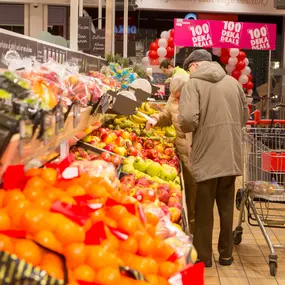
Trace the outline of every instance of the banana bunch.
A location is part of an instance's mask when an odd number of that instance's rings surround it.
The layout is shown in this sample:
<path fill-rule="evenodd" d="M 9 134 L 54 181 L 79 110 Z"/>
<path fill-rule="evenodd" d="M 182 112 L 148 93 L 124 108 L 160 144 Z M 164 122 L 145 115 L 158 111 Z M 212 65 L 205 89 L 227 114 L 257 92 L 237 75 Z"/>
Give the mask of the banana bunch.
<path fill-rule="evenodd" d="M 128 119 L 132 122 L 136 124 L 145 124 L 147 122 L 146 118 L 145 118 L 138 113 L 136 114 L 134 114 L 130 115 Z"/>
<path fill-rule="evenodd" d="M 153 108 L 152 108 L 148 102 L 143 102 L 139 109 L 137 110 L 149 116 L 155 114 L 153 113 L 157 113 L 157 111 Z"/>
<path fill-rule="evenodd" d="M 166 137 L 170 137 L 175 138 L 176 136 L 176 131 L 173 125 L 169 126 L 167 126 L 162 128 L 162 129 L 164 132 Z"/>

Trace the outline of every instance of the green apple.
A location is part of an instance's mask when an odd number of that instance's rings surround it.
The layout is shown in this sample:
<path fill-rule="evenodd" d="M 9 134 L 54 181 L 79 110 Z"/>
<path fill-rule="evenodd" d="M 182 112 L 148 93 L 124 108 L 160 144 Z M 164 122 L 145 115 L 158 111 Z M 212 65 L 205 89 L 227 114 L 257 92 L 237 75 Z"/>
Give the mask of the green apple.
<path fill-rule="evenodd" d="M 181 185 L 180 177 L 178 176 L 177 176 L 174 181 L 175 183 Z"/>
<path fill-rule="evenodd" d="M 134 170 L 134 175 L 135 173 L 136 178 L 139 178 L 137 179 L 144 177 L 145 175 L 146 174 L 138 170 Z"/>
<path fill-rule="evenodd" d="M 136 158 L 133 164 L 134 168 L 142 172 L 145 172 L 149 164 L 148 162 L 139 157 L 137 158 Z"/>
<path fill-rule="evenodd" d="M 126 164 L 132 164 L 132 166 L 134 162 L 136 159 L 136 157 L 132 156 L 128 156 L 130 157 L 125 158 L 123 162 L 124 166 Z"/>
<path fill-rule="evenodd" d="M 176 178 L 178 174 L 176 169 L 173 167 L 166 164 L 162 164 L 161 169 L 162 167 L 160 174 L 160 178 L 166 181 L 174 181 Z"/>
<path fill-rule="evenodd" d="M 123 164 L 122 170 L 123 172 L 128 173 L 134 173 L 135 170 L 132 164 L 125 164 L 124 166 Z"/>
<path fill-rule="evenodd" d="M 115 153 L 121 156 L 124 156 L 126 154 L 126 150 L 125 147 L 115 147 L 114 152 Z"/>
<path fill-rule="evenodd" d="M 159 176 L 162 169 L 162 166 L 157 162 L 151 162 L 148 166 L 146 170 L 146 173 L 152 177 L 157 176 Z"/>
<path fill-rule="evenodd" d="M 166 182 L 157 176 L 155 176 L 151 178 L 151 180 L 158 183 L 159 184 L 163 184 Z"/>
<path fill-rule="evenodd" d="M 168 181 L 168 183 L 170 187 L 170 188 L 175 189 L 177 189 L 181 190 L 181 186 L 173 181 Z"/>

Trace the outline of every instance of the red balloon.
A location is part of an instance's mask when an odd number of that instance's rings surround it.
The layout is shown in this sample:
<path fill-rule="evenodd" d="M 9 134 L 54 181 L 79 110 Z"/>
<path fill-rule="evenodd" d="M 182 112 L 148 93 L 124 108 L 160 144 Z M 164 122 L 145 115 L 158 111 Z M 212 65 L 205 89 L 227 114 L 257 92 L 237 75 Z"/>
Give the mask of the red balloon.
<path fill-rule="evenodd" d="M 157 51 L 157 50 L 159 47 L 157 42 L 152 42 L 150 45 L 150 50 L 152 50 Z"/>
<path fill-rule="evenodd" d="M 254 85 L 251 81 L 249 82 L 246 84 L 245 83 L 245 88 L 248 90 L 253 89 Z"/>
<path fill-rule="evenodd" d="M 171 29 L 169 33 L 170 35 L 170 37 L 174 37 L 174 29 Z"/>
<path fill-rule="evenodd" d="M 241 74 L 241 71 L 240 70 L 236 70 L 236 69 L 232 71 L 232 76 L 236 79 L 238 80 Z"/>
<path fill-rule="evenodd" d="M 148 55 L 150 59 L 158 59 L 159 55 L 158 57 L 157 51 L 153 50 L 150 50 Z"/>
<path fill-rule="evenodd" d="M 230 57 L 229 49 L 227 48 L 222 48 L 221 52 L 221 56 L 225 56 Z"/>
<path fill-rule="evenodd" d="M 168 42 L 168 46 L 172 48 L 174 47 L 174 38 L 173 37 L 169 37 Z"/>
<path fill-rule="evenodd" d="M 238 61 L 238 63 L 236 65 L 236 69 L 239 70 L 243 70 L 244 69 L 246 65 L 244 61 Z"/>
<path fill-rule="evenodd" d="M 220 58 L 220 62 L 224 64 L 228 64 L 228 61 L 230 57 L 227 55 L 222 55 Z"/>
<path fill-rule="evenodd" d="M 160 65 L 160 63 L 158 59 L 151 59 L 150 62 L 151 65 Z"/>
<path fill-rule="evenodd" d="M 246 53 L 242 51 L 240 51 L 238 57 L 237 57 L 239 61 L 243 61 L 246 57 Z"/>
<path fill-rule="evenodd" d="M 167 52 L 166 58 L 172 58 L 174 55 L 174 49 L 171 47 L 169 46 L 166 48 Z"/>
<path fill-rule="evenodd" d="M 248 82 L 251 82 L 253 78 L 251 73 L 250 75 L 249 73 L 248 78 Z"/>

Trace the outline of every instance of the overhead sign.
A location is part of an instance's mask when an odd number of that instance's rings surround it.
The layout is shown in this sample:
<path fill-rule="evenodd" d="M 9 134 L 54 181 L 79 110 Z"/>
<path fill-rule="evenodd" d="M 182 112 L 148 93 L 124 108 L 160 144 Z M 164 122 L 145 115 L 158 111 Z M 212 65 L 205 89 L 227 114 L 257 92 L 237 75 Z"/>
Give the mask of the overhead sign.
<path fill-rule="evenodd" d="M 186 46 L 206 48 L 235 48 L 257 50 L 275 50 L 276 42 L 276 24 L 265 24 L 253 23 L 237 22 L 219 21 L 195 20 L 175 19 L 174 29 L 175 33 L 174 41 L 176 46 Z"/>
<path fill-rule="evenodd" d="M 274 0 L 154 0 L 137 0 L 138 9 L 151 10 L 159 10 L 182 11 L 188 11 L 190 10 L 194 12 L 222 13 L 249 14 L 276 15 L 283 15 L 285 11 L 274 9 Z"/>

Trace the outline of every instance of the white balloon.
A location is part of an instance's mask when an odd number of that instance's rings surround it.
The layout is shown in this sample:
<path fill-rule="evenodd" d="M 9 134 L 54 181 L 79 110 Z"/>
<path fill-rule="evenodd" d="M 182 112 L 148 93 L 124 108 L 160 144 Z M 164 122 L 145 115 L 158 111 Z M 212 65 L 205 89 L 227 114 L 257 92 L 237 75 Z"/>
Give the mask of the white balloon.
<path fill-rule="evenodd" d="M 247 97 L 246 100 L 247 98 L 247 103 L 250 104 L 253 102 L 253 98 L 251 97 Z"/>
<path fill-rule="evenodd" d="M 247 66 L 241 71 L 241 74 L 248 75 L 251 73 L 251 68 Z"/>
<path fill-rule="evenodd" d="M 165 47 L 161 47 L 157 49 L 157 52 L 158 56 L 162 58 L 166 56 L 167 55 L 167 51 Z"/>
<path fill-rule="evenodd" d="M 149 58 L 150 57 L 144 57 L 142 60 L 142 62 L 144 65 L 148 65 L 150 63 Z"/>
<path fill-rule="evenodd" d="M 217 56 L 221 56 L 221 48 L 212 48 L 212 53 Z"/>
<path fill-rule="evenodd" d="M 228 64 L 228 65 L 225 66 L 225 70 L 226 70 L 228 75 L 231 75 L 232 72 L 235 68 L 235 66 L 232 66 Z"/>
<path fill-rule="evenodd" d="M 243 76 L 242 74 L 239 78 L 239 82 L 243 85 L 247 83 L 248 81 L 248 76 L 243 74 Z"/>
<path fill-rule="evenodd" d="M 250 95 L 254 94 L 253 93 L 253 91 L 254 90 L 251 89 L 247 90 L 247 94 Z"/>
<path fill-rule="evenodd" d="M 162 38 L 160 39 L 159 39 L 158 43 L 159 47 L 161 47 L 166 48 L 168 44 L 167 40 L 163 38 Z"/>
<path fill-rule="evenodd" d="M 230 56 L 233 57 L 237 57 L 239 54 L 239 49 L 235 48 L 230 48 Z"/>
<path fill-rule="evenodd" d="M 249 61 L 248 58 L 245 58 L 244 61 L 247 67 L 249 65 Z"/>
<path fill-rule="evenodd" d="M 168 40 L 170 35 L 169 32 L 170 31 L 163 31 L 160 36 L 160 37 L 165 39 Z"/>
<path fill-rule="evenodd" d="M 147 58 L 149 55 L 149 50 L 146 54 Z"/>
<path fill-rule="evenodd" d="M 176 47 L 176 53 L 177 55 L 180 51 L 180 48 L 178 47 Z"/>
<path fill-rule="evenodd" d="M 236 66 L 236 65 L 238 61 L 239 60 L 235 57 L 230 57 L 228 61 L 228 64 L 231 66 Z"/>

